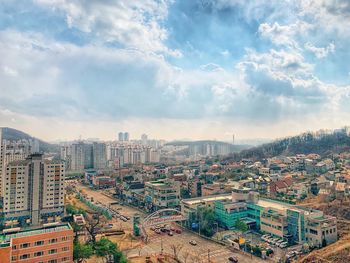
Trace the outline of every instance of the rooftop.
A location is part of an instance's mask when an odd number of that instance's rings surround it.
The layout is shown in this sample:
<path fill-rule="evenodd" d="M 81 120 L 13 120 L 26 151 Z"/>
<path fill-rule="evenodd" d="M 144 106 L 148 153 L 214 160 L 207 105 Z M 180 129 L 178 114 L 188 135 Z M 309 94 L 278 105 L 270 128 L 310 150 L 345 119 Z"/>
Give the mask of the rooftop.
<path fill-rule="evenodd" d="M 70 225 L 68 223 L 64 224 L 61 224 L 53 226 L 48 226 L 46 227 L 42 226 L 33 228 L 33 227 L 18 230 L 17 232 L 13 233 L 9 233 L 1 234 L 0 237 L 0 241 L 1 243 L 10 242 L 11 239 L 14 238 L 30 236 L 48 233 L 58 232 L 72 229 Z"/>
<path fill-rule="evenodd" d="M 200 197 L 188 199 L 183 199 L 182 202 L 186 204 L 192 205 L 197 204 L 199 204 L 203 202 L 223 201 L 224 200 L 232 200 L 232 198 L 231 194 L 226 194 L 222 195 L 216 195 Z"/>

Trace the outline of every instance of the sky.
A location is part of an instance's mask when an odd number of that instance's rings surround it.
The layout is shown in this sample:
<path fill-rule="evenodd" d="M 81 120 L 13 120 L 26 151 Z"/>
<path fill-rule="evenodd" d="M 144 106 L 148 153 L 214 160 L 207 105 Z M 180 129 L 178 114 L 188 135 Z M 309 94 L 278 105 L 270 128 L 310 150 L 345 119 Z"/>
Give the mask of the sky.
<path fill-rule="evenodd" d="M 278 138 L 312 130 L 338 128 L 350 123 L 350 1 L 346 0 L 190 0 L 73 0 L 0 0 L 0 126 L 16 128 L 46 140 L 88 138 L 114 139 L 119 131 L 129 131 L 131 138 L 137 138 L 145 132 L 149 137 L 169 140 L 176 139 L 202 139 L 231 140 L 233 133 L 237 139 L 268 138 Z"/>

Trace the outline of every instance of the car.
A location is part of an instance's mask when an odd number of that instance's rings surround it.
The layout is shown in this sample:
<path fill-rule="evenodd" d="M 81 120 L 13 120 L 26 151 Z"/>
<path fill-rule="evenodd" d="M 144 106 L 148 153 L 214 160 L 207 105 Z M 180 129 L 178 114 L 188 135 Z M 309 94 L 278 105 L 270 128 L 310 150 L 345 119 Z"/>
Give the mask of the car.
<path fill-rule="evenodd" d="M 159 229 L 162 231 L 160 232 L 164 232 L 168 231 L 164 228 Z"/>
<path fill-rule="evenodd" d="M 172 231 L 175 231 L 175 228 L 174 227 L 170 227 L 171 232 Z"/>
<path fill-rule="evenodd" d="M 227 259 L 231 262 L 238 263 L 238 259 L 235 257 L 232 256 Z"/>
<path fill-rule="evenodd" d="M 125 217 L 127 218 L 125 219 L 130 220 L 130 217 L 128 216 Z"/>
<path fill-rule="evenodd" d="M 156 228 L 155 233 L 160 234 L 161 234 L 161 232 L 158 228 L 157 230 Z"/>
<path fill-rule="evenodd" d="M 178 234 L 181 234 L 182 232 L 182 230 L 181 229 L 177 229 L 174 231 Z"/>
<path fill-rule="evenodd" d="M 295 251 L 291 251 L 286 254 L 286 258 L 289 259 L 294 258 L 292 257 L 296 256 L 296 252 Z"/>
<path fill-rule="evenodd" d="M 282 248 L 286 248 L 288 245 L 288 243 L 286 242 L 284 242 L 280 244 L 279 247 Z"/>
<path fill-rule="evenodd" d="M 189 243 L 190 244 L 194 246 L 198 245 L 196 244 L 198 243 L 194 240 L 190 240 Z"/>
<path fill-rule="evenodd" d="M 171 231 L 169 231 L 168 234 L 169 236 L 173 236 L 173 232 Z"/>
<path fill-rule="evenodd" d="M 280 238 L 275 238 L 271 240 L 271 242 L 274 246 L 276 243 L 277 241 L 278 243 L 279 239 Z"/>
<path fill-rule="evenodd" d="M 151 228 L 150 226 L 150 230 L 154 231 L 156 229 L 153 225 Z"/>
<path fill-rule="evenodd" d="M 279 240 L 275 242 L 275 245 L 278 246 L 285 241 L 281 240 Z"/>

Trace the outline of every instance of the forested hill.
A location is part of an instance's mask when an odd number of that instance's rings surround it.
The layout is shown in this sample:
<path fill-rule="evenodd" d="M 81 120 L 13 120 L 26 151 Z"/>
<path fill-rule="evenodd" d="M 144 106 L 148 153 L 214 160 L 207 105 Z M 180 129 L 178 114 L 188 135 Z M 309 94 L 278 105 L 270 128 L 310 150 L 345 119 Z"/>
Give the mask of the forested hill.
<path fill-rule="evenodd" d="M 322 155 L 327 155 L 331 153 L 336 153 L 350 150 L 350 139 L 349 134 L 346 129 L 340 129 L 342 130 L 337 130 L 331 133 L 324 133 L 320 132 L 314 133 L 305 133 L 301 135 L 277 140 L 273 142 L 245 150 L 241 151 L 240 153 L 235 155 L 235 159 L 249 158 L 256 159 L 261 159 L 281 155 L 288 155 L 303 154 L 316 153 Z"/>
<path fill-rule="evenodd" d="M 41 152 L 45 152 L 58 153 L 59 151 L 59 146 L 57 145 L 48 143 L 39 139 L 33 137 L 21 131 L 11 128 L 6 127 L 2 128 L 2 135 L 3 139 L 11 141 L 18 140 L 38 140 L 39 144 L 39 149 Z"/>

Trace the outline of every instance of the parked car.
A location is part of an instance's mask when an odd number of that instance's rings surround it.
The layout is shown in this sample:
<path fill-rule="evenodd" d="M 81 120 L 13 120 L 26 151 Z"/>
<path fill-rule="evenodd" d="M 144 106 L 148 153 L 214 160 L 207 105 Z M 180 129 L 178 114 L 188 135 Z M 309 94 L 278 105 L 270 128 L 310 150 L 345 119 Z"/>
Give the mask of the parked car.
<path fill-rule="evenodd" d="M 232 257 L 232 256 L 227 259 L 231 262 L 238 263 L 238 259 L 236 257 Z"/>
<path fill-rule="evenodd" d="M 194 240 L 190 240 L 189 243 L 190 244 L 194 246 L 198 245 L 196 244 L 198 243 Z"/>
<path fill-rule="evenodd" d="M 181 234 L 182 232 L 182 230 L 181 229 L 177 229 L 174 231 L 178 234 Z"/>
<path fill-rule="evenodd" d="M 289 245 L 288 244 L 287 242 L 283 242 L 278 246 L 281 248 L 285 248 Z"/>
<path fill-rule="evenodd" d="M 281 240 L 279 240 L 275 242 L 275 245 L 278 246 L 285 241 Z"/>
<path fill-rule="evenodd" d="M 171 231 L 169 231 L 168 234 L 169 236 L 173 236 L 173 232 Z"/>
<path fill-rule="evenodd" d="M 161 232 L 158 228 L 157 230 L 156 228 L 155 233 L 160 234 L 161 234 Z"/>

